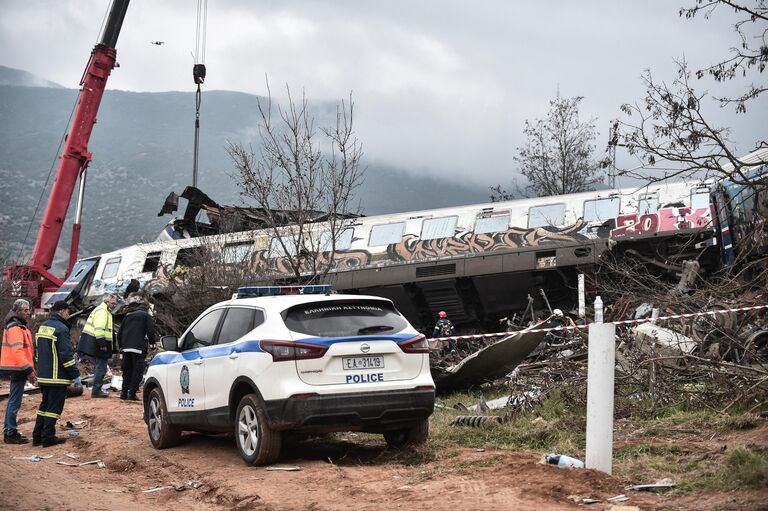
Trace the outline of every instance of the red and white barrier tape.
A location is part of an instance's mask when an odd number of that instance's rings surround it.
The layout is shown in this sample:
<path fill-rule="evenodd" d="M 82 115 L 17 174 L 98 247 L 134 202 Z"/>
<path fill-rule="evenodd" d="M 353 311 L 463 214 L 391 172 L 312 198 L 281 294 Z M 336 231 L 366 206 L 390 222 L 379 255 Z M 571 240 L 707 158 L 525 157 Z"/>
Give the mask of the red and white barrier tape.
<path fill-rule="evenodd" d="M 588 328 L 589 324 L 583 325 L 563 326 L 550 328 L 530 329 L 513 332 L 503 332 L 445 337 L 429 338 L 428 341 L 472 340 L 473 339 L 484 339 L 496 337 L 510 337 L 520 335 L 524 333 L 547 332 L 565 330 L 575 330 Z M 655 318 L 649 318 L 625 320 L 606 323 L 607 324 L 623 325 L 665 320 L 687 318 L 728 313 L 762 309 L 768 308 L 768 304 L 764 305 L 760 305 L 710 311 L 669 315 Z"/>

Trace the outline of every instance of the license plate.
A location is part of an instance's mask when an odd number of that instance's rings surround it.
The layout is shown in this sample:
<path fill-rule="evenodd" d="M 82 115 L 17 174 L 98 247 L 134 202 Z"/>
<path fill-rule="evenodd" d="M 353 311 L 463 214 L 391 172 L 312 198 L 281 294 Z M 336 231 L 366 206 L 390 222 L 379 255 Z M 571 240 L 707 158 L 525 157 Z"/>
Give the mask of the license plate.
<path fill-rule="evenodd" d="M 346 370 L 376 369 L 384 368 L 384 356 L 358 356 L 356 357 L 342 357 L 343 368 Z"/>

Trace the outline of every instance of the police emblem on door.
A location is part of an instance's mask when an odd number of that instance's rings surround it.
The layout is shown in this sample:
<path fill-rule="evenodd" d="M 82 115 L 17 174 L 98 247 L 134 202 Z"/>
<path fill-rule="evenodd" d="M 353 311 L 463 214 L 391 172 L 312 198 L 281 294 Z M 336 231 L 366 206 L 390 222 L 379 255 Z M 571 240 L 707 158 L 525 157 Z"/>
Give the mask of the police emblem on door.
<path fill-rule="evenodd" d="M 184 365 L 181 370 L 180 375 L 180 383 L 181 389 L 183 394 L 189 394 L 189 371 L 186 365 Z"/>

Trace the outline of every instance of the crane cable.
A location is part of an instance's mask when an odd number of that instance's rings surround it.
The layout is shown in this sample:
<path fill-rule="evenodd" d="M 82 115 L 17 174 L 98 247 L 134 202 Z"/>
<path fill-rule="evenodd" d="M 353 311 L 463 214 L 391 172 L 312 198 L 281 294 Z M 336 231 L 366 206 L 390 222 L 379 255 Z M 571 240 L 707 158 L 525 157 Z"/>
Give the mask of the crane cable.
<path fill-rule="evenodd" d="M 201 91 L 201 86 L 204 82 L 206 75 L 205 59 L 206 41 L 207 15 L 207 0 L 198 0 L 197 5 L 196 36 L 194 60 L 193 75 L 194 82 L 197 86 L 195 101 L 195 131 L 192 186 L 197 187 L 199 147 L 200 109 L 202 96 Z"/>

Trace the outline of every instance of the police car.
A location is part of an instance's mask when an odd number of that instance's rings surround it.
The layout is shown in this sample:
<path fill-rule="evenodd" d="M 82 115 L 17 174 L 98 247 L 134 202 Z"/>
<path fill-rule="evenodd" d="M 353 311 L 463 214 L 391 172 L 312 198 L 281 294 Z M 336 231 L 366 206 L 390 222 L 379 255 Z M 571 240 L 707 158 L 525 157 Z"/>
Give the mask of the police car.
<path fill-rule="evenodd" d="M 382 433 L 389 445 L 396 448 L 424 442 L 428 435 L 428 418 L 434 409 L 435 390 L 429 367 L 428 343 L 386 299 L 372 296 L 333 294 L 329 285 L 310 286 L 258 287 L 240 288 L 233 299 L 216 304 L 201 314 L 180 337 L 166 336 L 161 339 L 163 350 L 150 362 L 144 385 L 144 418 L 152 445 L 159 449 L 178 445 L 182 431 L 234 432 L 239 453 L 246 463 L 256 465 L 271 463 L 279 456 L 283 431 L 312 432 L 359 431 Z"/>

